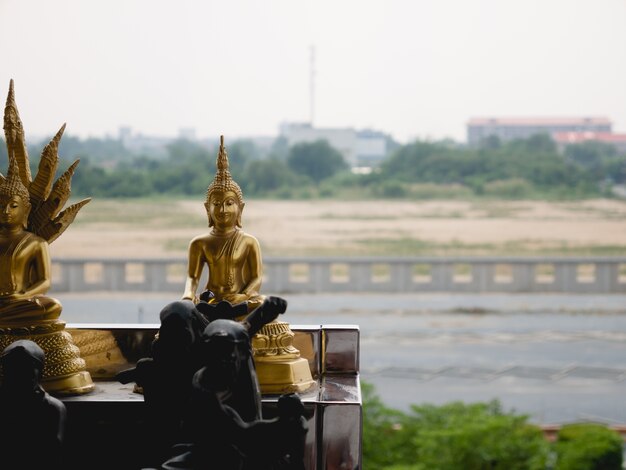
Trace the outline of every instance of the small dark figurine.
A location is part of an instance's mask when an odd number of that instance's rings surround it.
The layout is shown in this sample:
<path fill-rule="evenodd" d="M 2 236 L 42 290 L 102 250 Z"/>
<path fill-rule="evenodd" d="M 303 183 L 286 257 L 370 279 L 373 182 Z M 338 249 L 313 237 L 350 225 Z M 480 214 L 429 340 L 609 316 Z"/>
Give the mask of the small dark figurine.
<path fill-rule="evenodd" d="M 3 372 L 2 385 L 0 389 L 0 415 L 2 422 L 0 426 L 0 441 L 2 445 L 0 456 L 0 467 L 10 469 L 33 469 L 62 468 L 62 450 L 66 421 L 66 407 L 62 402 L 46 393 L 39 384 L 45 359 L 43 350 L 31 340 L 18 340 L 7 346 L 0 356 L 0 362 Z"/>
<path fill-rule="evenodd" d="M 204 326 L 192 301 L 176 301 L 165 306 L 160 314 L 161 325 L 158 334 L 152 344 L 152 357 L 140 359 L 134 368 L 118 373 L 116 379 L 122 383 L 134 382 L 141 388 L 146 406 L 146 442 L 149 447 L 143 450 L 149 457 L 145 459 L 153 464 L 161 463 L 168 454 L 169 449 L 180 437 L 181 418 L 186 408 L 189 398 L 193 374 L 202 366 L 200 359 L 199 340 Z"/>
<path fill-rule="evenodd" d="M 223 470 L 299 470 L 303 468 L 304 442 L 307 430 L 304 408 L 298 396 L 293 394 L 281 396 L 278 403 L 278 418 L 262 419 L 260 393 L 251 348 L 250 337 L 264 325 L 270 322 L 286 310 L 286 300 L 276 297 L 268 297 L 261 306 L 254 311 L 241 323 L 230 320 L 219 319 L 211 322 L 203 332 L 203 367 L 193 376 L 190 407 L 183 421 L 184 436 L 186 440 L 174 447 L 174 455 L 162 465 L 162 469 L 186 469 L 190 470 L 212 468 Z"/>

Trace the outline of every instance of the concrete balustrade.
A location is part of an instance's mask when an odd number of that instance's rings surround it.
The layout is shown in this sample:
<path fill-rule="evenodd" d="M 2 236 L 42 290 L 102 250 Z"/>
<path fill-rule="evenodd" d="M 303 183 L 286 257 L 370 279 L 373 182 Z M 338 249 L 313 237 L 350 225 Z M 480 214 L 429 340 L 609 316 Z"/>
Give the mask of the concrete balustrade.
<path fill-rule="evenodd" d="M 263 292 L 281 293 L 352 292 L 466 292 L 536 293 L 557 292 L 586 293 L 626 293 L 626 257 L 357 257 L 330 258 L 320 257 L 264 258 Z M 53 292 L 127 291 L 136 292 L 182 292 L 185 280 L 186 259 L 57 259 L 53 261 Z M 201 285 L 206 283 L 206 273 Z"/>

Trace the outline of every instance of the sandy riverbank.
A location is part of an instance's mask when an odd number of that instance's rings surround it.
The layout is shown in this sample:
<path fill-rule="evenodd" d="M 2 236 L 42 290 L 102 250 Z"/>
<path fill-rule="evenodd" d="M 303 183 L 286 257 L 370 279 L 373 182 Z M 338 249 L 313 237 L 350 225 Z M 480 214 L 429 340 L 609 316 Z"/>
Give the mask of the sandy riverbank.
<path fill-rule="evenodd" d="M 613 200 L 594 200 L 570 202 L 500 201 L 287 201 L 248 200 L 243 215 L 244 230 L 259 238 L 264 255 L 409 255 L 571 254 L 626 255 L 626 202 Z M 51 247 L 52 257 L 110 257 L 139 258 L 184 256 L 190 239 L 208 230 L 202 200 L 142 201 L 94 200 L 81 211 L 76 221 Z"/>

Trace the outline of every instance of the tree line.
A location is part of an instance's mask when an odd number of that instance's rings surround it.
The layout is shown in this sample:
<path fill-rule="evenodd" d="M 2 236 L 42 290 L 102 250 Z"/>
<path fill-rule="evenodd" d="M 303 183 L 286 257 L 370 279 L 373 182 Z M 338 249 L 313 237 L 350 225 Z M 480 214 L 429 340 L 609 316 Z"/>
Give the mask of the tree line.
<path fill-rule="evenodd" d="M 381 165 L 368 174 L 353 174 L 340 153 L 325 141 L 287 145 L 284 139 L 277 139 L 267 155 L 261 159 L 259 150 L 252 141 L 240 140 L 227 145 L 231 172 L 247 197 L 290 198 L 433 198 L 437 197 L 564 198 L 595 197 L 609 194 L 613 184 L 626 184 L 626 155 L 618 153 L 614 147 L 596 142 L 569 145 L 561 152 L 547 134 L 505 143 L 491 137 L 477 147 L 469 147 L 450 141 L 417 141 L 397 147 Z M 176 140 L 167 145 L 165 158 L 131 154 L 117 139 L 79 139 L 67 135 L 61 142 L 59 152 L 64 160 L 60 172 L 76 158 L 81 158 L 81 163 L 73 179 L 72 186 L 74 195 L 100 197 L 150 197 L 160 195 L 189 196 L 196 197 L 204 193 L 215 172 L 216 144 L 213 148 L 187 140 Z M 32 163 L 36 164 L 45 142 L 28 147 Z M 0 161 L 6 161 L 6 147 L 0 145 Z"/>

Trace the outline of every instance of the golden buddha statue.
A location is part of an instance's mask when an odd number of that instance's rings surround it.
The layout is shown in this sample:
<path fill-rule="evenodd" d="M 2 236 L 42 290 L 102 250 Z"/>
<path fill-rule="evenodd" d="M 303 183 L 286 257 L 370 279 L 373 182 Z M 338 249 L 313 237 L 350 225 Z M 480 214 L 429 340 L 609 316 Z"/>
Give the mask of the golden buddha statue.
<path fill-rule="evenodd" d="M 213 293 L 214 297 L 208 300 L 210 304 L 225 300 L 233 304 L 248 302 L 248 312 L 263 304 L 264 297 L 258 294 L 262 280 L 262 264 L 260 247 L 256 238 L 242 231 L 241 215 L 245 204 L 240 186 L 230 176 L 228 160 L 222 137 L 217 162 L 217 172 L 214 180 L 208 188 L 205 205 L 211 232 L 195 238 L 190 242 L 188 260 L 188 275 L 183 298 L 198 302 L 196 293 L 204 265 L 208 266 L 209 278 L 205 289 Z"/>
<path fill-rule="evenodd" d="M 9 163 L 7 177 L 0 175 L 0 350 L 19 339 L 29 339 L 36 342 L 45 352 L 47 359 L 43 372 L 42 386 L 49 392 L 66 393 L 83 393 L 93 390 L 94 386 L 70 334 L 65 331 L 65 323 L 59 320 L 62 307 L 58 300 L 45 295 L 51 284 L 51 265 L 48 247 L 73 221 L 77 213 L 91 199 L 86 199 L 61 210 L 69 198 L 71 178 L 77 165 L 77 161 L 53 184 L 58 162 L 58 147 L 65 124 L 43 150 L 36 177 L 32 180 L 22 124 L 15 102 L 13 81 L 11 80 L 4 116 L 4 126 Z"/>
<path fill-rule="evenodd" d="M 223 136 L 221 136 L 215 177 L 207 190 L 205 206 L 211 231 L 195 238 L 190 242 L 188 256 L 188 271 L 184 294 L 182 298 L 198 302 L 197 290 L 204 266 L 208 266 L 208 280 L 204 290 L 212 293 L 207 303 L 216 303 L 225 300 L 232 304 L 247 303 L 249 313 L 263 303 L 265 297 L 259 293 L 262 281 L 263 271 L 260 245 L 256 238 L 242 230 L 242 212 L 245 205 L 240 187 L 232 178 Z M 292 345 L 294 336 L 287 322 L 274 321 L 261 329 L 252 339 L 252 343 L 257 372 L 262 392 L 267 393 L 282 393 L 306 390 L 314 384 L 307 360 L 300 357 L 300 352 Z"/>

